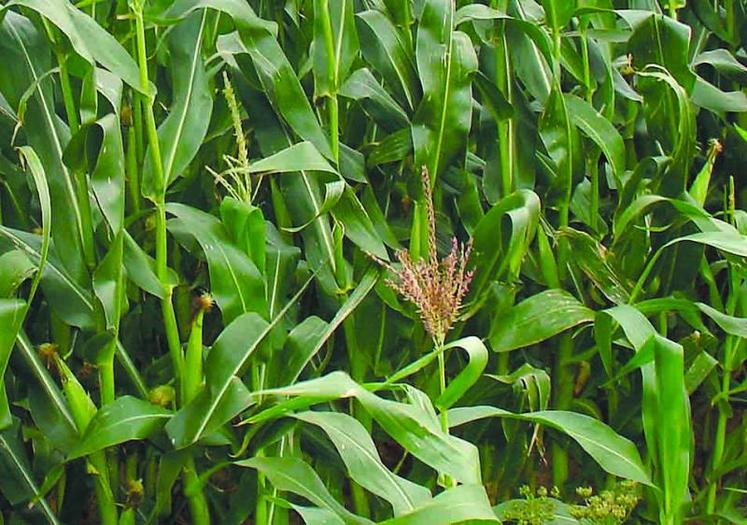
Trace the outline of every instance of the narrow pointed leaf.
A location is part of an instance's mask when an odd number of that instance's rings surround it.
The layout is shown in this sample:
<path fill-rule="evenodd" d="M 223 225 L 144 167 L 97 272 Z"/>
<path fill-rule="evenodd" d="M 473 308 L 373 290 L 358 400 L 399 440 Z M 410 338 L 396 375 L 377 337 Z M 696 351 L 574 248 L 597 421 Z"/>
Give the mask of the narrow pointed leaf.
<path fill-rule="evenodd" d="M 72 459 L 85 456 L 102 449 L 132 440 L 141 440 L 146 439 L 162 428 L 167 421 L 172 417 L 172 412 L 131 396 L 122 396 L 98 410 L 96 414 L 89 424 L 80 442 L 67 458 Z"/>
<path fill-rule="evenodd" d="M 255 469 L 265 475 L 274 486 L 280 490 L 291 492 L 301 496 L 322 508 L 330 511 L 341 518 L 346 524 L 355 525 L 367 525 L 371 523 L 368 519 L 357 516 L 346 509 L 331 495 L 322 481 L 308 464 L 297 458 L 290 457 L 272 458 L 256 457 L 251 459 L 236 462 L 235 465 Z"/>
<path fill-rule="evenodd" d="M 351 478 L 363 487 L 389 502 L 396 516 L 412 511 L 431 500 L 431 494 L 426 488 L 411 482 L 393 473 L 382 463 L 373 441 L 364 427 L 355 419 L 345 414 L 329 412 L 313 412 L 309 411 L 294 415 L 300 420 L 318 426 L 323 429 L 335 446 L 347 468 Z"/>
<path fill-rule="evenodd" d="M 493 350 L 497 352 L 504 352 L 538 343 L 580 324 L 594 321 L 594 313 L 575 298 L 563 290 L 547 290 L 532 296 L 511 308 L 507 312 L 501 313 L 494 319 L 489 338 Z"/>
<path fill-rule="evenodd" d="M 606 472 L 628 479 L 653 486 L 648 474 L 633 443 L 615 432 L 605 424 L 586 415 L 564 411 L 544 411 L 516 414 L 499 408 L 486 406 L 457 408 L 449 410 L 449 423 L 453 427 L 488 417 L 498 417 L 522 420 L 545 425 L 565 433 L 576 441 Z"/>
<path fill-rule="evenodd" d="M 207 18 L 207 9 L 201 12 L 194 13 L 178 24 L 171 32 L 168 40 L 171 57 L 171 74 L 173 89 L 172 103 L 168 116 L 159 126 L 158 134 L 163 166 L 163 174 L 166 186 L 181 174 L 196 154 L 207 132 L 212 110 L 212 99 L 201 51 L 203 32 Z M 154 191 L 153 183 L 154 171 L 152 156 L 147 153 L 143 170 L 143 189 L 148 196 Z"/>

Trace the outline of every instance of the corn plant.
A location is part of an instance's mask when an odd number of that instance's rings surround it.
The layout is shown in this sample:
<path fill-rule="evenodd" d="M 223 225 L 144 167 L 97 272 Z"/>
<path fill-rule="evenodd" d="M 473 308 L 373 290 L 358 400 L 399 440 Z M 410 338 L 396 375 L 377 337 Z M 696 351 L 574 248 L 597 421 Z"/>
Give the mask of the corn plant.
<path fill-rule="evenodd" d="M 747 374 L 747 218 L 741 161 L 747 157 L 746 8 L 742 1 L 661 0 L 11 0 L 0 3 L 0 431 L 0 523 L 98 523 L 112 525 L 191 523 L 447 525 L 475 520 L 510 523 L 747 523 Z"/>

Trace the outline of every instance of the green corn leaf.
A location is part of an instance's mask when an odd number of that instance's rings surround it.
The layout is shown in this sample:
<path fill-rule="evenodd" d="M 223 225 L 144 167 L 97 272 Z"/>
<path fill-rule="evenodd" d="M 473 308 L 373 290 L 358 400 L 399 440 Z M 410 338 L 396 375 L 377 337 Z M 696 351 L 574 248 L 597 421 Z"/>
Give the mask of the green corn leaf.
<path fill-rule="evenodd" d="M 649 362 L 640 366 L 643 382 L 642 419 L 647 446 L 654 462 L 654 479 L 662 492 L 657 494 L 661 516 L 681 516 L 682 506 L 688 493 L 687 479 L 689 475 L 692 437 L 690 407 L 686 389 L 683 350 L 681 346 L 659 335 L 644 316 L 632 306 L 617 306 L 599 313 L 595 325 L 597 343 L 603 362 L 607 363 L 608 371 L 611 361 L 611 343 L 614 326 L 618 325 L 638 353 L 643 352 L 650 344 L 654 349 L 654 362 Z M 669 425 L 664 429 L 657 423 L 664 417 L 668 417 Z"/>
<path fill-rule="evenodd" d="M 172 494 L 174 485 L 177 481 L 182 470 L 186 464 L 189 452 L 187 451 L 178 450 L 165 453 L 160 458 L 158 464 L 158 477 L 156 487 L 156 503 L 148 523 L 153 523 L 156 518 L 166 516 L 172 509 Z"/>
<path fill-rule="evenodd" d="M 347 468 L 351 478 L 363 487 L 389 502 L 392 506 L 395 517 L 412 511 L 430 501 L 431 495 L 428 489 L 407 480 L 393 473 L 382 463 L 373 441 L 364 427 L 355 419 L 345 414 L 329 412 L 316 412 L 308 411 L 293 416 L 304 422 L 318 426 L 323 429 L 335 446 Z"/>
<path fill-rule="evenodd" d="M 68 459 L 73 459 L 85 456 L 100 450 L 131 440 L 141 440 L 146 439 L 162 428 L 172 416 L 171 412 L 142 400 L 129 396 L 122 396 L 98 410 L 96 414 L 87 426 L 86 431 L 73 451 L 69 454 Z"/>
<path fill-rule="evenodd" d="M 412 134 L 410 127 L 393 132 L 381 139 L 381 141 L 374 145 L 373 149 L 367 160 L 369 166 L 374 167 L 383 164 L 404 160 L 413 150 Z"/>
<path fill-rule="evenodd" d="M 722 40 L 732 45 L 736 45 L 735 36 L 730 33 L 725 26 L 719 13 L 717 8 L 706 0 L 693 0 L 690 4 L 694 13 L 702 24 Z"/>
<path fill-rule="evenodd" d="M 88 279 L 81 247 L 84 238 L 91 236 L 76 195 L 76 183 L 71 173 L 62 162 L 63 152 L 69 140 L 69 130 L 56 113 L 52 86 L 47 82 L 40 82 L 40 78 L 51 68 L 48 45 L 42 36 L 28 19 L 11 11 L 6 11 L 0 24 L 0 44 L 4 56 L 8 57 L 8 65 L 0 75 L 0 91 L 12 106 L 17 107 L 21 94 L 19 84 L 24 86 L 36 82 L 39 87 L 29 99 L 26 112 L 24 130 L 29 144 L 38 155 L 48 179 L 52 208 L 52 219 L 55 225 L 52 235 L 65 267 L 77 282 L 84 282 Z"/>
<path fill-rule="evenodd" d="M 15 342 L 44 273 L 48 257 L 51 234 L 51 226 L 52 214 L 49 190 L 45 174 L 40 161 L 33 149 L 29 147 L 21 147 L 19 151 L 23 159 L 28 166 L 40 201 L 42 218 L 42 238 L 38 261 L 37 271 L 32 280 L 27 300 L 11 299 L 0 299 L 0 323 L 2 327 L 0 339 L 0 379 L 4 378 Z M 9 407 L 7 393 L 3 384 L 0 388 L 0 429 L 5 428 L 13 422 Z"/>
<path fill-rule="evenodd" d="M 253 63 L 257 77 L 268 98 L 298 136 L 312 143 L 327 159 L 333 159 L 329 143 L 318 122 L 296 74 L 273 33 L 274 26 L 258 18 L 249 5 L 228 0 L 181 0 L 173 4 L 164 15 L 171 18 L 181 18 L 197 9 L 209 7 L 225 12 L 232 18 L 237 27 L 243 47 L 242 51 L 249 54 Z"/>
<path fill-rule="evenodd" d="M 553 184 L 562 194 L 559 205 L 562 225 L 566 225 L 565 216 L 569 213 L 565 208 L 570 201 L 574 184 L 573 176 L 577 171 L 581 161 L 580 142 L 576 126 L 573 124 L 565 98 L 559 91 L 559 86 L 555 84 L 546 102 L 545 109 L 539 122 L 539 132 L 549 156 L 553 163 L 553 169 L 555 177 Z"/>
<path fill-rule="evenodd" d="M 26 379 L 28 385 L 33 383 L 34 387 L 29 394 L 30 410 L 32 418 L 42 432 L 62 450 L 69 451 L 79 438 L 77 427 L 68 405 L 53 377 L 39 356 L 37 351 L 22 329 L 16 340 L 16 355 L 20 357 L 23 367 L 16 363 L 12 365 L 15 373 Z"/>
<path fill-rule="evenodd" d="M 499 521 L 491 509 L 489 501 L 483 487 L 479 485 L 464 484 L 448 489 L 437 496 L 429 503 L 404 516 L 397 517 L 381 522 L 388 525 L 444 525 L 461 522 L 469 522 L 473 520 L 481 522 L 495 522 Z"/>
<path fill-rule="evenodd" d="M 333 512 L 324 508 L 314 507 L 309 507 L 298 505 L 292 505 L 292 507 L 301 517 L 306 525 L 344 525 L 345 521 Z"/>
<path fill-rule="evenodd" d="M 576 0 L 542 0 L 542 5 L 545 11 L 546 18 L 549 25 L 554 31 L 559 31 L 565 27 L 570 21 L 576 9 Z"/>
<path fill-rule="evenodd" d="M 368 213 L 350 187 L 346 185 L 339 199 L 332 208 L 332 212 L 335 218 L 343 227 L 345 235 L 355 244 L 365 252 L 373 255 L 386 262 L 389 257 L 383 242 L 380 238 Z"/>
<path fill-rule="evenodd" d="M 566 434 L 577 442 L 606 471 L 617 476 L 653 486 L 648 474 L 633 443 L 615 432 L 605 424 L 586 415 L 563 411 L 544 411 L 516 414 L 499 408 L 486 406 L 476 406 L 472 407 L 456 408 L 449 411 L 449 425 L 455 427 L 469 422 L 488 417 L 497 417 L 515 419 L 546 425 Z"/>
<path fill-rule="evenodd" d="M 120 231 L 112 241 L 108 251 L 93 274 L 93 285 L 94 291 L 103 308 L 107 330 L 118 331 L 119 322 L 126 307 L 124 303 L 126 299 L 124 294 L 123 247 L 123 236 Z"/>
<path fill-rule="evenodd" d="M 0 299 L 0 377 L 4 378 L 11 352 L 20 329 L 27 310 L 27 303 L 19 299 Z M 12 423 L 12 418 L 9 407 L 7 394 L 4 383 L 0 389 L 0 429 L 9 427 Z"/>
<path fill-rule="evenodd" d="M 625 146 L 622 138 L 611 122 L 602 116 L 587 102 L 580 98 L 573 95 L 564 95 L 569 114 L 572 122 L 600 147 L 608 161 L 615 177 L 620 178 L 625 168 Z"/>
<path fill-rule="evenodd" d="M 377 10 L 368 10 L 356 14 L 356 20 L 361 46 L 361 52 L 366 60 L 384 79 L 388 87 L 395 91 L 392 95 L 405 109 L 409 113 L 415 109 L 420 93 L 420 88 L 415 66 L 415 60 L 401 33 L 383 13 Z"/>
<path fill-rule="evenodd" d="M 735 336 L 743 338 L 747 337 L 747 319 L 728 315 L 723 313 L 704 303 L 698 302 L 694 304 L 699 310 L 712 319 L 723 330 L 727 333 Z"/>
<path fill-rule="evenodd" d="M 31 174 L 40 203 L 42 220 L 42 236 L 36 273 L 33 278 L 27 301 L 31 303 L 41 281 L 47 262 L 49 254 L 49 248 L 51 240 L 52 220 L 51 198 L 46 175 L 40 160 L 33 149 L 29 147 L 22 147 L 18 149 L 22 159 L 26 164 Z"/>
<path fill-rule="evenodd" d="M 13 0 L 5 4 L 4 8 L 18 5 L 34 10 L 57 26 L 69 40 L 76 53 L 92 65 L 98 63 L 121 79 L 135 90 L 141 91 L 141 87 L 137 65 L 130 55 L 113 36 L 98 24 L 95 20 L 79 9 L 64 0 Z"/>
<path fill-rule="evenodd" d="M 159 298 L 163 298 L 165 293 L 163 285 L 158 278 L 155 272 L 155 260 L 147 254 L 142 249 L 130 235 L 127 231 L 123 231 L 123 262 L 127 270 L 127 276 L 141 289 Z M 177 282 L 177 277 L 173 271 L 169 268 L 170 281 L 174 286 Z"/>
<path fill-rule="evenodd" d="M 475 269 L 475 274 L 472 282 L 470 295 L 479 300 L 482 294 L 492 280 L 509 272 L 509 276 L 514 277 L 518 272 L 521 264 L 532 241 L 539 221 L 540 203 L 539 197 L 531 190 L 521 190 L 504 198 L 491 208 L 477 225 L 473 234 L 474 246 L 470 262 Z M 506 216 L 510 221 L 510 230 L 504 226 Z"/>
<path fill-rule="evenodd" d="M 560 229 L 560 238 L 567 241 L 574 256 L 572 262 L 576 266 L 580 268 L 586 275 L 609 300 L 617 304 L 623 304 L 628 302 L 632 286 L 617 267 L 615 261 L 605 247 L 588 234 L 571 228 Z"/>
<path fill-rule="evenodd" d="M 580 324 L 594 321 L 594 313 L 570 294 L 562 290 L 547 290 L 532 296 L 505 312 L 499 313 L 493 321 L 489 338 L 492 350 L 498 352 L 504 352 L 538 343 Z"/>
<path fill-rule="evenodd" d="M 510 374 L 501 375 L 485 374 L 485 376 L 505 384 L 514 385 L 514 388 L 520 387 L 525 393 L 530 410 L 537 411 L 547 409 L 550 401 L 551 382 L 549 374 L 544 370 L 536 368 L 528 363 L 527 362 Z"/>
<path fill-rule="evenodd" d="M 214 344 L 205 365 L 206 375 L 206 385 L 197 397 L 178 412 L 166 428 L 176 448 L 182 448 L 196 442 L 206 431 L 216 429 L 249 404 L 248 392 L 238 378 L 239 374 L 253 354 L 258 350 L 260 344 L 270 331 L 272 326 L 255 313 L 250 312 L 239 316 L 226 327 Z"/>
<path fill-rule="evenodd" d="M 724 91 L 715 86 L 711 83 L 696 75 L 691 95 L 691 100 L 698 106 L 709 110 L 715 113 L 740 112 L 747 112 L 747 96 L 741 91 Z"/>
<path fill-rule="evenodd" d="M 720 72 L 743 80 L 747 77 L 747 68 L 733 56 L 730 52 L 725 49 L 713 49 L 715 50 L 705 51 L 696 56 L 691 63 L 691 67 L 696 68 L 701 65 L 708 64 Z"/>
<path fill-rule="evenodd" d="M 302 142 L 291 146 L 263 159 L 252 163 L 247 169 L 248 173 L 285 173 L 303 171 L 321 171 L 336 174 L 337 172 L 319 152 L 315 146 L 310 142 Z"/>
<path fill-rule="evenodd" d="M 294 223 L 302 226 L 315 217 L 314 226 L 303 233 L 306 258 L 318 274 L 321 283 L 330 291 L 335 286 L 333 273 L 336 268 L 333 238 L 328 218 L 323 215 L 323 200 L 320 194 L 321 181 L 317 173 L 303 170 L 296 175 L 278 178 L 277 184 L 283 195 L 275 195 L 276 199 L 282 198 L 283 205 L 287 207 Z M 244 90 L 243 95 L 247 97 L 246 106 L 252 108 L 253 114 L 261 124 L 265 139 L 260 143 L 260 150 L 268 157 L 294 144 L 267 99 L 261 94 Z M 318 150 L 327 158 L 329 158 L 322 150 Z"/>
<path fill-rule="evenodd" d="M 119 119 L 115 114 L 108 114 L 100 119 L 82 126 L 71 140 L 64 152 L 63 159 L 72 171 L 90 172 L 91 189 L 102 213 L 114 235 L 122 229 L 124 221 L 124 195 L 125 189 L 124 152 Z"/>
<path fill-rule="evenodd" d="M 158 128 L 158 139 L 162 158 L 164 179 L 167 186 L 182 173 L 196 154 L 208 130 L 213 103 L 207 75 L 201 53 L 204 29 L 207 18 L 207 9 L 199 13 L 193 13 L 180 23 L 171 31 L 168 41 L 171 58 L 170 64 L 173 89 L 172 104 L 168 115 Z M 143 169 L 143 190 L 145 195 L 153 196 L 154 169 L 152 155 L 146 154 Z"/>
<path fill-rule="evenodd" d="M 417 35 L 417 63 L 423 89 L 423 98 L 413 118 L 412 131 L 416 166 L 428 166 L 430 176 L 434 179 L 453 162 L 463 164 L 467 137 L 471 124 L 471 110 L 472 104 L 471 77 L 478 67 L 476 54 L 468 36 L 462 32 L 453 30 L 454 10 L 452 3 L 441 0 L 429 0 L 424 3 Z"/>
<path fill-rule="evenodd" d="M 475 76 L 475 85 L 481 95 L 481 100 L 484 106 L 488 109 L 495 120 L 499 121 L 511 118 L 515 113 L 514 109 L 495 84 L 479 70 Z"/>
<path fill-rule="evenodd" d="M 433 351 L 401 369 L 387 379 L 386 384 L 389 385 L 403 380 L 421 370 L 431 363 L 442 353 L 454 348 L 459 348 L 467 352 L 468 360 L 466 366 L 451 380 L 446 388 L 436 400 L 435 405 L 441 410 L 447 409 L 457 402 L 479 379 L 487 364 L 489 356 L 487 349 L 481 340 L 473 336 L 469 336 L 451 342 Z"/>
<path fill-rule="evenodd" d="M 272 458 L 256 457 L 251 459 L 239 461 L 234 464 L 239 466 L 256 469 L 267 477 L 274 486 L 280 490 L 291 492 L 301 496 L 322 508 L 332 512 L 347 524 L 354 525 L 368 525 L 372 522 L 365 518 L 357 516 L 346 509 L 331 495 L 322 481 L 308 464 L 297 458 Z"/>
<path fill-rule="evenodd" d="M 47 299 L 51 304 L 57 314 L 70 325 L 82 327 L 89 327 L 93 325 L 94 303 L 90 291 L 82 286 L 71 277 L 66 268 L 62 263 L 53 244 L 50 248 L 46 263 L 41 276 L 41 286 Z M 40 251 L 42 242 L 40 236 L 14 230 L 0 226 L 0 235 L 8 240 L 15 246 L 26 254 L 37 267 L 42 255 Z"/>
<path fill-rule="evenodd" d="M 16 291 L 21 284 L 35 274 L 36 267 L 22 250 L 18 249 L 12 249 L 0 255 L 0 298 L 9 298 L 15 295 Z"/>
<path fill-rule="evenodd" d="M 372 118 L 383 128 L 389 131 L 393 131 L 409 126 L 409 119 L 407 114 L 398 103 L 375 78 L 369 69 L 361 68 L 352 73 L 338 91 L 341 96 L 360 102 Z"/>
<path fill-rule="evenodd" d="M 472 444 L 445 433 L 439 428 L 438 421 L 432 414 L 413 404 L 400 403 L 381 398 L 370 392 L 351 380 L 347 374 L 340 372 L 334 372 L 321 378 L 304 382 L 288 387 L 269 390 L 265 394 L 292 396 L 296 398 L 251 417 L 248 422 L 257 422 L 278 417 L 292 409 L 302 409 L 317 403 L 335 399 L 355 397 L 387 433 L 413 455 L 425 463 L 463 483 L 480 483 L 479 461 L 476 448 Z"/>
<path fill-rule="evenodd" d="M 336 94 L 342 82 L 346 79 L 359 47 L 353 12 L 353 0 L 314 0 L 314 28 L 313 51 L 314 94 L 315 98 L 327 96 Z"/>
<path fill-rule="evenodd" d="M 57 525 L 61 523 L 40 491 L 31 468 L 20 434 L 20 424 L 16 419 L 14 424 L 10 427 L 0 431 L 0 464 L 4 473 L 0 480 L 0 490 L 7 499 L 13 504 L 17 504 L 31 500 L 36 502 L 33 506 L 38 506 L 46 522 L 53 525 Z"/>
<path fill-rule="evenodd" d="M 178 203 L 170 203 L 167 207 L 168 212 L 176 216 L 175 220 L 170 221 L 169 228 L 175 235 L 184 237 L 193 236 L 200 244 L 207 260 L 210 271 L 212 293 L 227 322 L 231 321 L 246 312 L 256 312 L 266 316 L 265 284 L 258 270 L 247 254 L 240 250 L 231 242 L 229 234 L 217 218 L 191 207 Z"/>
<path fill-rule="evenodd" d="M 311 277 L 287 304 L 269 323 L 254 312 L 244 313 L 232 321 L 223 331 L 214 344 L 205 363 L 205 386 L 193 400 L 177 412 L 165 427 L 175 448 L 184 448 L 194 443 L 204 435 L 216 430 L 251 404 L 252 400 L 246 387 L 239 378 L 260 346 L 276 326 L 280 324 L 288 310 L 295 304 L 311 281 Z"/>
<path fill-rule="evenodd" d="M 736 255 L 740 257 L 747 257 L 747 236 L 742 235 L 735 231 L 725 231 L 709 231 L 697 233 L 680 237 L 668 242 L 665 247 L 671 246 L 677 243 L 684 242 L 692 242 L 712 247 L 729 254 Z"/>
<path fill-rule="evenodd" d="M 283 348 L 279 354 L 283 358 L 278 360 L 276 365 L 271 365 L 268 380 L 268 387 L 281 387 L 291 383 L 301 374 L 306 365 L 313 356 L 312 352 L 319 350 L 325 340 L 329 337 L 330 327 L 327 322 L 315 316 L 309 316 L 295 326 L 288 335 Z"/>

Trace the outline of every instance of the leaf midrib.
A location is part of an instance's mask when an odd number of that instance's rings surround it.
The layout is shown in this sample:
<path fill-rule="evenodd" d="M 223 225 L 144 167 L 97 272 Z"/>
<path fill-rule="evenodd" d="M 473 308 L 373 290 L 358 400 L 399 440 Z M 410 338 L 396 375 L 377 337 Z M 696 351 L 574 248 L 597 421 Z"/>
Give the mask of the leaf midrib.
<path fill-rule="evenodd" d="M 191 65 L 187 93 L 185 99 L 183 111 L 179 117 L 176 136 L 171 145 L 164 172 L 167 184 L 172 178 L 171 171 L 175 162 L 176 152 L 181 140 L 187 116 L 190 110 L 190 103 L 194 87 L 194 83 L 197 72 L 200 55 L 199 49 L 201 46 L 204 27 L 207 13 L 207 9 L 204 9 L 199 32 L 193 51 L 193 57 Z"/>
<path fill-rule="evenodd" d="M 37 498 L 44 511 L 45 516 L 49 522 L 55 524 L 59 523 L 55 517 L 51 509 L 48 505 L 45 498 L 39 493 L 39 490 L 34 480 L 30 476 L 8 442 L 0 432 L 0 443 L 6 450 L 19 471 L 22 475 L 28 486 Z"/>
<path fill-rule="evenodd" d="M 62 146 L 48 106 L 42 90 L 41 85 L 39 85 L 39 91 L 36 96 L 42 106 L 44 115 L 53 138 L 53 142 L 60 164 L 64 177 L 65 184 L 69 199 L 69 204 L 73 209 L 75 213 L 76 223 L 80 239 L 84 237 L 81 213 L 70 177 L 69 171 L 62 160 L 63 154 Z M 33 77 L 36 84 L 40 81 L 26 47 L 23 41 L 18 34 L 13 24 L 8 24 L 8 28 L 13 35 L 22 50 L 27 66 Z"/>
<path fill-rule="evenodd" d="M 403 490 L 399 483 L 399 478 L 382 464 L 380 459 L 372 451 L 342 432 L 336 427 L 332 425 L 323 426 L 328 433 L 332 433 L 345 440 L 363 453 L 379 470 L 383 472 L 386 478 L 390 480 L 395 489 L 400 495 L 410 510 L 415 509 L 414 503 L 407 493 Z"/>

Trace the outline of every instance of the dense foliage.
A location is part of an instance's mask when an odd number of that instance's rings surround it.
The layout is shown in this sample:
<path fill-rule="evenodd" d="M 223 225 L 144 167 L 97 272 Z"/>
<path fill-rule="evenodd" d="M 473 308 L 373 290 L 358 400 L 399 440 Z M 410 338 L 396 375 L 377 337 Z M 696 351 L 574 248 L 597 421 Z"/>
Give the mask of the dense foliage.
<path fill-rule="evenodd" d="M 456 0 L 12 0 L 0 6 L 0 383 L 0 523 L 257 523 L 444 525 L 471 520 L 528 523 L 747 523 L 747 374 L 747 222 L 743 159 L 747 158 L 745 4 L 742 0 Z"/>

